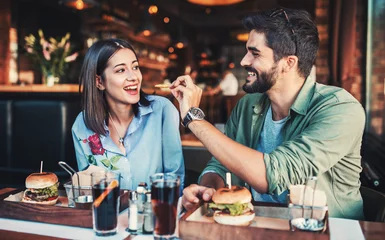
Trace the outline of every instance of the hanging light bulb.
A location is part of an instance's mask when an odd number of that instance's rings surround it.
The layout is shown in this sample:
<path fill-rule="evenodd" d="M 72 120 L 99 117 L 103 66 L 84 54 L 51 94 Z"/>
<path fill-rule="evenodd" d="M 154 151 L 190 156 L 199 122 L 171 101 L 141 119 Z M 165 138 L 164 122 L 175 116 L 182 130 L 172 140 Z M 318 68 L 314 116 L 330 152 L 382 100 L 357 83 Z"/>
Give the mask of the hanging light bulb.
<path fill-rule="evenodd" d="M 93 6 L 97 4 L 92 0 L 66 0 L 64 4 L 69 7 L 79 10 L 79 11 L 82 10 L 93 7 Z"/>
<path fill-rule="evenodd" d="M 188 39 L 184 35 L 183 27 L 182 24 L 179 24 L 178 27 L 178 33 L 176 38 L 174 42 L 175 43 L 175 47 L 179 49 L 181 49 L 185 47 L 187 47 L 188 43 Z"/>
<path fill-rule="evenodd" d="M 158 11 L 158 7 L 155 5 L 151 5 L 148 10 L 149 13 L 152 14 L 156 14 Z"/>
<path fill-rule="evenodd" d="M 226 5 L 230 5 L 238 3 L 243 1 L 245 0 L 187 0 L 190 2 L 194 4 L 202 5 L 207 6 L 215 6 Z"/>
<path fill-rule="evenodd" d="M 147 37 L 154 34 L 157 30 L 155 25 L 152 23 L 151 16 L 149 13 L 145 13 L 142 17 L 142 20 L 140 24 L 137 28 L 136 30 L 137 34 L 142 34 Z"/>

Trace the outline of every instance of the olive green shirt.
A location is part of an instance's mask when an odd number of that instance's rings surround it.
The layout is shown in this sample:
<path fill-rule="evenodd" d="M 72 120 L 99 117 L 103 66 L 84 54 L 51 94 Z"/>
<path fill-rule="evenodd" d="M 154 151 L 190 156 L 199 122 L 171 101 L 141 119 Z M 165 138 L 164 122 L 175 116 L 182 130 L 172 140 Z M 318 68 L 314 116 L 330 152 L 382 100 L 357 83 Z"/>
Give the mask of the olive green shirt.
<path fill-rule="evenodd" d="M 326 192 L 330 217 L 337 217 L 355 219 L 363 219 L 363 204 L 360 192 L 360 185 L 361 159 L 360 150 L 365 121 L 365 114 L 361 105 L 353 96 L 343 89 L 317 83 L 309 77 L 305 82 L 289 112 L 288 120 L 282 130 L 283 138 L 283 143 L 269 154 L 264 153 L 264 160 L 266 167 L 269 194 L 279 194 L 288 189 L 290 184 L 304 184 L 307 177 L 318 176 L 318 187 Z M 234 109 L 225 127 L 225 134 L 235 141 L 251 148 L 256 149 L 266 113 L 270 105 L 270 101 L 266 94 L 248 94 L 240 100 Z M 228 170 L 213 157 L 202 173 L 209 172 L 215 172 L 225 179 L 225 174 Z M 245 185 L 244 181 L 232 174 L 232 185 Z"/>

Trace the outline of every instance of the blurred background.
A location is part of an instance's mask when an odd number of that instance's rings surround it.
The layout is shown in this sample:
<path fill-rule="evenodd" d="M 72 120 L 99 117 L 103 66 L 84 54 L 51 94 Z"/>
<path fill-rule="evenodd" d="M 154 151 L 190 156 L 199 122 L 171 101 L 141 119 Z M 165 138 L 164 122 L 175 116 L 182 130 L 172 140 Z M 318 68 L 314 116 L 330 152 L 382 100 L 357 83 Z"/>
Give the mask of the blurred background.
<path fill-rule="evenodd" d="M 241 89 L 247 73 L 239 64 L 244 55 L 248 32 L 242 26 L 242 17 L 254 11 L 283 7 L 307 10 L 315 20 L 320 36 L 320 47 L 312 75 L 317 82 L 343 87 L 362 103 L 367 114 L 367 122 L 363 147 L 363 183 L 385 193 L 385 120 L 385 0 L 212 0 L 0 0 L 0 151 L 5 159 L 0 162 L 0 170 L 9 178 L 18 173 L 25 174 L 38 167 L 41 159 L 47 160 L 47 167 L 58 171 L 57 161 L 63 160 L 75 165 L 70 129 L 75 116 L 79 113 L 78 77 L 85 52 L 96 40 L 114 37 L 128 40 L 134 47 L 138 55 L 143 77 L 143 88 L 147 93 L 165 96 L 175 103 L 169 91 L 153 88 L 154 84 L 172 81 L 181 74 L 193 74 L 197 84 L 204 89 L 202 105 L 208 120 L 221 129 L 235 104 L 244 94 Z M 62 49 L 68 50 L 65 66 L 53 82 L 46 81 L 49 75 L 42 67 L 46 63 L 33 57 L 33 51 L 41 51 L 38 44 L 31 47 L 33 37 L 39 43 L 39 29 L 47 42 L 55 43 Z M 212 92 L 223 78 L 225 69 L 229 69 L 238 83 L 237 94 L 228 95 Z M 204 149 L 189 132 L 181 128 L 186 161 L 197 161 L 196 149 Z M 202 167 L 209 156 L 205 152 L 204 159 Z M 43 125 L 52 130 L 39 129 Z M 2 179 L 0 183 L 6 185 L 6 180 Z M 68 32 L 68 37 L 59 45 Z"/>

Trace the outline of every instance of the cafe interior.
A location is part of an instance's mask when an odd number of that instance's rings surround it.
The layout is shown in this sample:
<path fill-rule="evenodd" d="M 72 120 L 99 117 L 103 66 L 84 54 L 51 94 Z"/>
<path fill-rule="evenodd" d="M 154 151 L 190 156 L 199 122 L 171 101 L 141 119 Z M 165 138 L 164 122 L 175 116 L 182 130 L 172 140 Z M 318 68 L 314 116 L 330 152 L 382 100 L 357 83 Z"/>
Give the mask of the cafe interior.
<path fill-rule="evenodd" d="M 252 12 L 281 7 L 307 10 L 317 24 L 320 40 L 320 46 L 311 75 L 319 83 L 341 87 L 350 93 L 362 104 L 366 114 L 366 125 L 361 149 L 362 159 L 362 172 L 360 178 L 365 210 L 370 215 L 371 221 L 385 221 L 385 17 L 385 0 L 227 0 L 24 0 L 0 0 L 0 150 L 2 157 L 0 163 L 0 188 L 25 188 L 25 179 L 31 172 L 38 172 L 43 161 L 45 171 L 54 172 L 62 183 L 68 181 L 70 175 L 57 163 L 63 161 L 77 170 L 77 165 L 71 131 L 72 124 L 81 110 L 81 100 L 79 82 L 80 69 L 86 52 L 91 45 L 100 39 L 121 38 L 131 43 L 137 54 L 143 76 L 142 88 L 144 92 L 168 98 L 178 109 L 178 103 L 168 89 L 153 86 L 174 80 L 180 75 L 196 73 L 195 82 L 203 91 L 200 108 L 205 112 L 207 120 L 222 131 L 232 109 L 245 94 L 242 89 L 248 72 L 239 64 L 247 50 L 245 46 L 249 33 L 242 25 L 242 18 Z M 202 143 L 187 129 L 180 125 L 181 137 L 186 174 L 184 186 L 196 183 L 200 174 L 212 156 Z M 31 53 L 32 49 L 28 44 L 32 37 L 38 39 L 41 34 L 60 45 L 60 40 L 68 43 L 60 47 L 68 49 L 63 70 L 55 76 Z M 238 80 L 237 95 L 212 94 L 212 90 L 219 84 L 227 67 Z"/>

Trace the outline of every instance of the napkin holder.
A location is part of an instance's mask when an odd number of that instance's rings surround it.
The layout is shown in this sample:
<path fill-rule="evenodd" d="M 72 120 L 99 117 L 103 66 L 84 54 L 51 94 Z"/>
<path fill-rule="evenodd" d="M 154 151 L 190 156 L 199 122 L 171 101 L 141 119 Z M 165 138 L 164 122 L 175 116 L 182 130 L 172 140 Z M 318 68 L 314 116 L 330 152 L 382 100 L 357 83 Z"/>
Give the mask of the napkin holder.
<path fill-rule="evenodd" d="M 298 230 L 316 232 L 320 231 L 324 231 L 327 225 L 327 216 L 328 208 L 326 204 L 326 196 L 324 192 L 316 188 L 317 184 L 317 177 L 312 177 L 307 180 L 305 185 L 290 186 L 290 194 L 288 195 L 289 203 L 288 205 L 290 217 L 290 227 L 292 231 Z"/>

